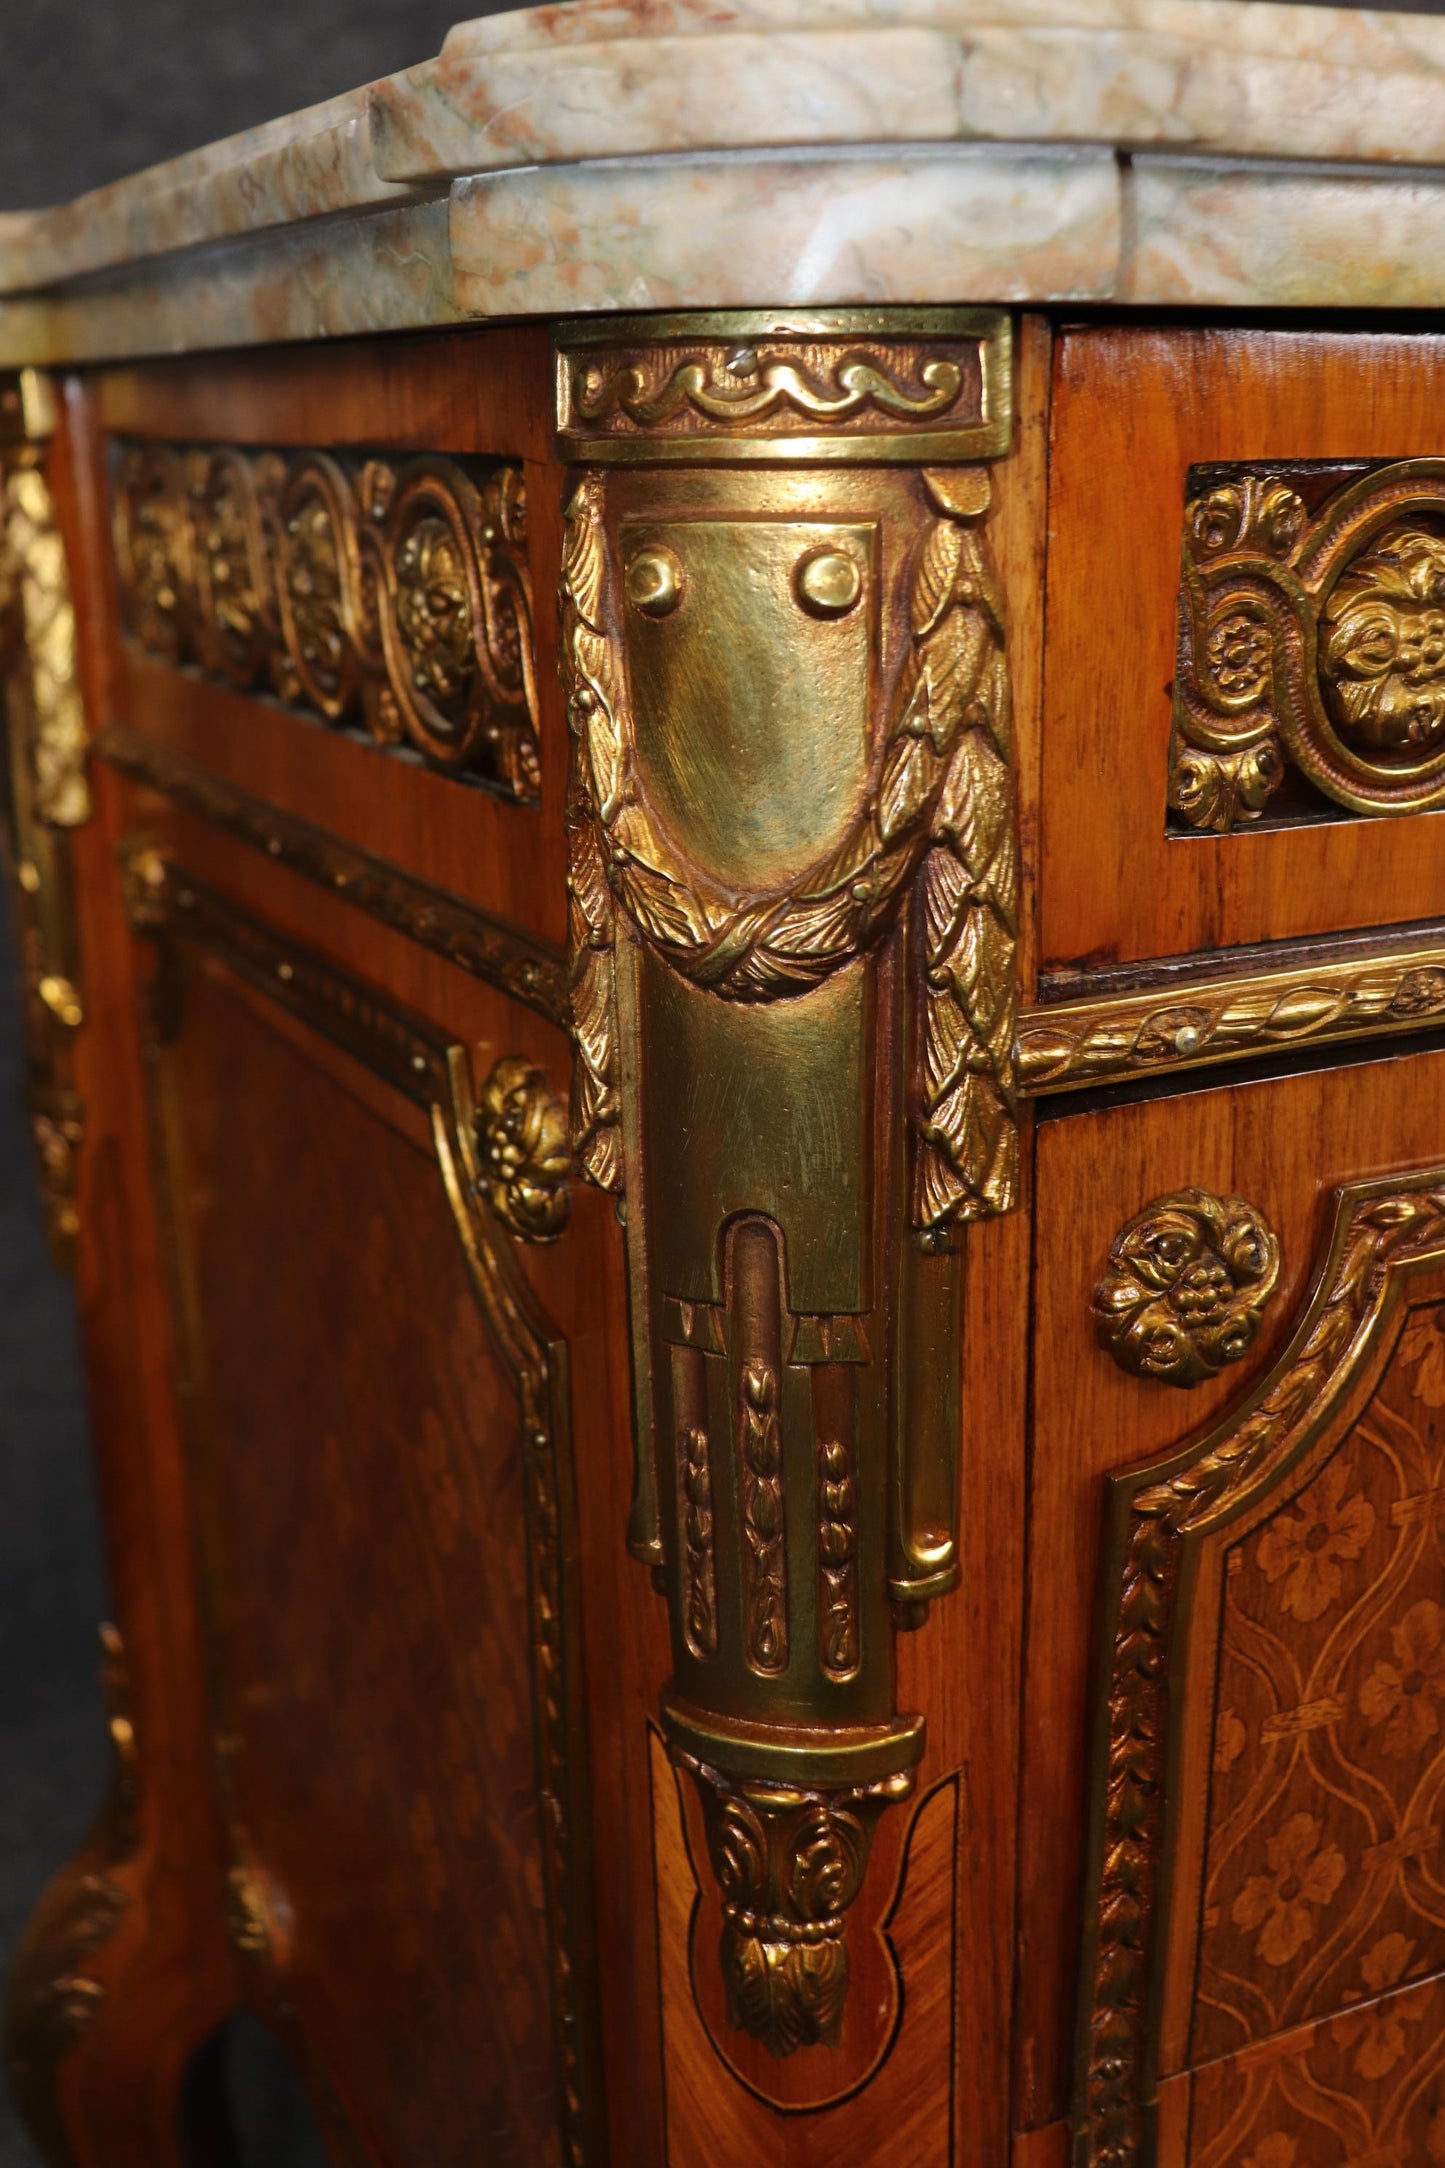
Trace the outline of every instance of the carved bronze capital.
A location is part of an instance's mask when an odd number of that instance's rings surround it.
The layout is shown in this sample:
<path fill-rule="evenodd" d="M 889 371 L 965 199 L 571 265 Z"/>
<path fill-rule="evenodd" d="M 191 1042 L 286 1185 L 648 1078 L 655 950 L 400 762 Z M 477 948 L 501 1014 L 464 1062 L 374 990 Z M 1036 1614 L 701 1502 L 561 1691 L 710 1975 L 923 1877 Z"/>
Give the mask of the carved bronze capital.
<path fill-rule="evenodd" d="M 711 1863 L 722 1893 L 724 1926 L 720 1952 L 730 2025 L 759 2040 L 778 2059 L 803 2046 L 838 2046 L 850 1973 L 844 1918 L 863 1884 L 875 1825 L 885 1806 L 911 1792 L 912 1771 L 901 1771 L 868 1784 L 829 1790 L 767 1781 L 738 1781 L 675 1747 L 675 1760 L 698 1781 Z"/>
<path fill-rule="evenodd" d="M 909 1791 L 923 1730 L 892 1703 L 892 1607 L 939 1595 L 954 1581 L 962 1222 L 1009 1209 L 1015 1198 L 1015 818 L 1002 600 L 984 534 L 991 482 L 979 459 L 1007 447 L 1008 325 L 980 312 L 843 312 L 615 321 L 563 331 L 557 361 L 560 445 L 582 465 L 570 487 L 562 585 L 563 666 L 573 742 L 568 812 L 574 1041 L 573 1143 L 584 1176 L 625 1199 L 638 1463 L 630 1542 L 668 1588 L 675 1670 L 663 1711 L 672 1754 L 697 1777 L 726 1912 L 722 1957 L 731 2023 L 778 2053 L 836 2041 L 849 1972 L 843 1932 L 882 1804 Z"/>

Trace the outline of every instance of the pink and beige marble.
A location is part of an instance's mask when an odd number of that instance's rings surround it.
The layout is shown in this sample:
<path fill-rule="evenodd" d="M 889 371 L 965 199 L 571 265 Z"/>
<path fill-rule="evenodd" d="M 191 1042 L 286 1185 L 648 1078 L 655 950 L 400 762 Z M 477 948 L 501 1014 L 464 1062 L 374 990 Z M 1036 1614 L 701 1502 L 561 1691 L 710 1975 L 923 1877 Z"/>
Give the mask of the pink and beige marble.
<path fill-rule="evenodd" d="M 1428 162 L 1445 159 L 1445 20 L 1230 0 L 725 0 L 571 1 L 567 5 L 458 25 L 435 60 L 374 86 L 372 120 L 379 171 L 396 180 L 583 158 L 782 145 L 979 140 L 1097 142 L 1128 149 L 1167 145 L 1223 154 Z"/>
<path fill-rule="evenodd" d="M 1445 19 L 1229 0 L 575 0 L 458 25 L 434 61 L 50 210 L 0 214 L 0 363 L 116 355 L 572 310 L 870 301 L 1072 301 L 1311 306 L 1439 306 L 1445 283 Z"/>
<path fill-rule="evenodd" d="M 1121 246 L 1117 165 L 1110 152 L 1030 146 L 1007 150 L 939 149 L 844 156 L 736 156 L 568 166 L 458 181 L 452 193 L 451 236 L 454 289 L 461 308 L 478 315 L 748 306 L 957 300 L 977 293 L 1001 302 L 1027 300 L 1044 288 L 1059 299 L 1107 299 L 1113 291 Z"/>
<path fill-rule="evenodd" d="M 38 366 L 434 327 L 455 323 L 460 316 L 451 291 L 447 229 L 448 206 L 444 197 L 431 203 L 273 230 L 0 302 L 0 366 Z"/>
<path fill-rule="evenodd" d="M 1445 181 L 1422 172 L 1233 168 L 1207 161 L 1140 158 L 1127 174 L 1129 246 L 1116 287 L 1119 299 L 1161 305 L 1193 303 L 1202 293 L 1221 305 L 1438 309 L 1445 294 Z"/>
<path fill-rule="evenodd" d="M 368 94 L 362 90 L 222 141 L 80 197 L 70 204 L 33 213 L 11 214 L 0 226 L 0 293 L 68 281 L 95 271 L 270 227 L 298 224 L 333 213 L 404 200 L 415 192 L 379 176 L 372 158 Z"/>

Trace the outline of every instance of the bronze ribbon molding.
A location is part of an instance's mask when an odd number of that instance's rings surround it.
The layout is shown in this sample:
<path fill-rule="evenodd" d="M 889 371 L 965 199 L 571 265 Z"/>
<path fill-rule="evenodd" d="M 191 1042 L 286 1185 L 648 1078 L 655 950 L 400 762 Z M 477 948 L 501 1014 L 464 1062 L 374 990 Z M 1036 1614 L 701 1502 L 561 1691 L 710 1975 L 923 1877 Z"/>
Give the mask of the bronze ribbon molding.
<path fill-rule="evenodd" d="M 695 1777 L 723 1907 L 722 1959 L 729 2021 L 777 2054 L 838 2041 L 850 1972 L 844 1918 L 862 1883 L 877 1816 L 912 1788 L 924 1724 L 893 1707 L 893 1605 L 916 1606 L 954 1584 L 962 1223 L 1015 1203 L 1016 830 L 1002 600 L 985 538 L 990 458 L 1010 440 L 1009 330 L 995 313 L 935 310 L 611 320 L 558 333 L 559 443 L 572 461 L 562 580 L 563 666 L 573 744 L 568 813 L 574 1070 L 573 1141 L 581 1172 L 620 1199 L 629 1256 L 637 1458 L 630 1545 L 666 1585 L 674 1666 L 662 1713 L 672 1760 Z"/>

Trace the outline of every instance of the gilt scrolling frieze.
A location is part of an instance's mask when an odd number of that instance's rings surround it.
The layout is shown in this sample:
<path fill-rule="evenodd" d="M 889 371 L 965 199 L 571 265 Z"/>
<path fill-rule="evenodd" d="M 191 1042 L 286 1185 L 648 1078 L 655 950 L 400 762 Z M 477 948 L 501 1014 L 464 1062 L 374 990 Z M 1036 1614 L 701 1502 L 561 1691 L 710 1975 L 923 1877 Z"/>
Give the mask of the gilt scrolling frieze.
<path fill-rule="evenodd" d="M 241 689 L 256 688 L 337 724 L 358 723 L 382 748 L 408 750 L 444 773 L 469 776 L 514 799 L 535 803 L 540 787 L 525 489 L 516 463 L 195 446 L 120 443 L 114 481 L 116 554 L 126 628 L 148 654 L 198 668 Z"/>
<path fill-rule="evenodd" d="M 1003 603 L 986 536 L 991 457 L 1009 441 L 1008 336 L 1005 320 L 973 312 L 858 312 L 806 318 L 676 318 L 563 329 L 558 342 L 559 445 L 578 465 L 569 486 L 561 596 L 563 665 L 572 741 L 568 815 L 575 1151 L 582 1174 L 620 1199 L 631 1283 L 637 1465 L 630 1544 L 661 1575 L 670 1603 L 674 1668 L 662 1715 L 672 1759 L 694 1777 L 719 1894 L 727 2024 L 778 2057 L 839 2043 L 851 1971 L 846 1930 L 881 1809 L 912 1789 L 923 1724 L 893 1706 L 893 1606 L 916 1607 L 953 1585 L 963 1223 L 1010 1209 L 1016 1194 L 1016 831 Z"/>

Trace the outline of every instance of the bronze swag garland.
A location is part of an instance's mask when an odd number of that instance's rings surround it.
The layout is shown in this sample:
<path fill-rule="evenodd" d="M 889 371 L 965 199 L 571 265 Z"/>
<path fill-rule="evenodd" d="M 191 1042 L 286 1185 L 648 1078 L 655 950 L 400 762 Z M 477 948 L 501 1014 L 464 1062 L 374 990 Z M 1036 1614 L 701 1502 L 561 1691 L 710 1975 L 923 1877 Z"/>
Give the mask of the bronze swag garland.
<path fill-rule="evenodd" d="M 735 1002 L 774 1000 L 817 984 L 872 945 L 918 880 L 921 1003 L 914 1217 L 921 1230 L 1010 1210 L 1016 1198 L 1018 1167 L 1015 1078 L 1017 875 L 1007 674 L 1000 592 L 977 521 L 990 501 L 986 471 L 926 470 L 932 518 L 919 548 L 911 590 L 911 640 L 891 710 L 877 781 L 838 846 L 785 891 L 738 895 L 685 860 L 651 808 L 636 768 L 624 660 L 611 629 L 601 476 L 584 476 L 568 509 L 562 582 L 564 667 L 574 741 L 568 818 L 574 1041 L 573 1132 L 582 1171 L 605 1189 L 621 1189 L 612 959 L 616 907 L 683 977 Z"/>

